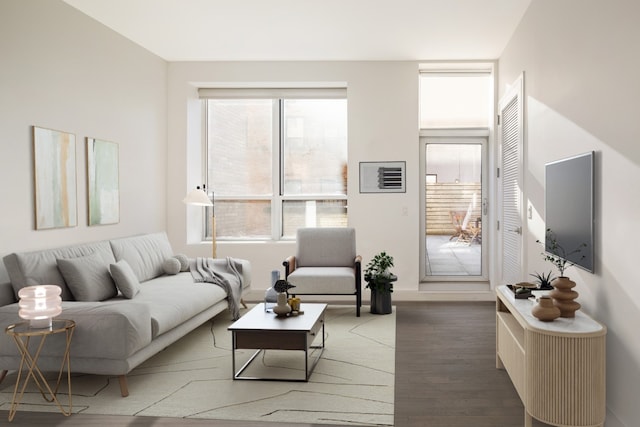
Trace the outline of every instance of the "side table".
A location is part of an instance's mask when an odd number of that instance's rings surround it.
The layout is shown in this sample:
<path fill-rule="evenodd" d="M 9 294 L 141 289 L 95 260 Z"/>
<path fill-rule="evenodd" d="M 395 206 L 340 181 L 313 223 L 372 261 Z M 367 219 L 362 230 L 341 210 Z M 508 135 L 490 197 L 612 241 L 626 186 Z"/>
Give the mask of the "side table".
<path fill-rule="evenodd" d="M 4 332 L 13 337 L 21 356 L 21 362 L 18 372 L 11 405 L 9 412 L 8 420 L 12 421 L 15 416 L 18 406 L 22 399 L 30 379 L 32 378 L 43 397 L 47 402 L 54 402 L 65 416 L 70 416 L 72 408 L 70 358 L 70 345 L 75 326 L 75 322 L 71 320 L 59 319 L 53 319 L 51 328 L 31 328 L 29 322 L 22 322 L 8 326 Z M 60 370 L 53 391 L 37 364 L 42 349 L 47 338 L 55 334 L 65 334 L 65 343 Z M 68 411 L 63 407 L 57 396 L 65 368 L 67 373 L 68 397 Z M 35 350 L 32 355 L 30 351 L 30 341 L 40 339 L 36 346 L 31 346 Z"/>

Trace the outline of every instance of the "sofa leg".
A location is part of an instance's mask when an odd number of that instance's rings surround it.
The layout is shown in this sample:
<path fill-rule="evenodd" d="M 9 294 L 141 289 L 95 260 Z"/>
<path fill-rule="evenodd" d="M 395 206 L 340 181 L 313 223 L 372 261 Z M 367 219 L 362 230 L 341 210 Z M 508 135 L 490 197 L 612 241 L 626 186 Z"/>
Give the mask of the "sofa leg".
<path fill-rule="evenodd" d="M 7 370 L 2 370 L 2 372 L 0 372 L 0 383 L 2 383 L 2 382 L 6 376 L 8 372 Z"/>
<path fill-rule="evenodd" d="M 121 392 L 122 397 L 126 397 L 129 395 L 127 379 L 126 375 L 121 375 L 118 377 L 120 386 Z"/>
<path fill-rule="evenodd" d="M 241 301 L 242 306 L 246 309 L 248 308 L 244 300 L 244 299 L 241 298 L 240 303 Z"/>

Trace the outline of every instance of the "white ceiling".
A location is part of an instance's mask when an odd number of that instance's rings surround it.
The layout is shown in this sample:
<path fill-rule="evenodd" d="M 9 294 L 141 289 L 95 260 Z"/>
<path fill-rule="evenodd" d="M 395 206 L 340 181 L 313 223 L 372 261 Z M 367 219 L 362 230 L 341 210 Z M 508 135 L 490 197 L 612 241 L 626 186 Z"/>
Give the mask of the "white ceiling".
<path fill-rule="evenodd" d="M 261 60 L 477 60 L 498 58 L 532 0 L 107 0 L 64 0 L 65 2 L 168 61 Z"/>

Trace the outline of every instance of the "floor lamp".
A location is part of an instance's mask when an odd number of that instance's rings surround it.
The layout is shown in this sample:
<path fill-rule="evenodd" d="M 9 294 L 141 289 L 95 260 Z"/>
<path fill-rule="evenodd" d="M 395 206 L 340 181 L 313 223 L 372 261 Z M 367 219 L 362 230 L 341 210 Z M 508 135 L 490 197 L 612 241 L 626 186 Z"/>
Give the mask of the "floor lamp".
<path fill-rule="evenodd" d="M 212 201 L 203 189 L 202 190 L 199 186 L 195 189 L 190 191 L 183 200 L 183 204 L 184 203 L 188 205 L 201 206 L 211 206 L 212 208 L 212 257 L 216 259 L 216 229 L 215 218 L 214 205 Z"/>

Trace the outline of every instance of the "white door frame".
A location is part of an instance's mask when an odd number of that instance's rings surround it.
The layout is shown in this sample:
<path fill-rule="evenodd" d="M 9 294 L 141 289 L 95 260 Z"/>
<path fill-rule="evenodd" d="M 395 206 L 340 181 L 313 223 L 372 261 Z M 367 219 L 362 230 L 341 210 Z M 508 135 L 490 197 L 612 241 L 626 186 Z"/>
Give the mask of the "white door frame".
<path fill-rule="evenodd" d="M 523 236 L 527 236 L 526 203 L 524 195 L 524 162 L 526 147 L 525 137 L 524 86 L 524 74 L 521 74 L 500 99 L 498 105 L 498 113 L 500 117 L 497 134 L 498 142 L 498 162 L 500 166 L 497 180 L 498 188 L 497 194 L 498 198 L 498 213 L 499 223 L 497 236 L 497 253 L 498 267 L 496 272 L 498 284 L 505 284 L 514 281 L 526 281 L 525 272 L 526 249 Z M 519 191 L 519 224 L 515 228 L 505 223 L 504 217 L 503 178 L 505 169 L 503 163 L 503 120 L 501 116 L 504 109 L 512 102 L 516 102 L 518 127 L 517 132 L 517 137 L 519 148 L 516 173 Z M 512 238 L 517 234 L 521 237 L 516 242 L 520 253 L 513 260 L 518 263 L 519 271 L 512 277 L 504 277 L 505 255 L 505 233 L 515 233 L 508 236 Z"/>
<path fill-rule="evenodd" d="M 490 276 L 489 265 L 490 253 L 489 244 L 493 234 L 490 227 L 489 208 L 492 204 L 489 180 L 490 161 L 489 156 L 490 151 L 489 143 L 490 133 L 488 129 L 452 129 L 448 130 L 421 130 L 420 135 L 420 196 L 421 216 L 420 231 L 421 235 L 420 254 L 420 290 L 478 290 L 476 283 L 488 284 Z M 426 249 L 425 245 L 426 233 L 426 205 L 425 194 L 426 186 L 424 178 L 426 171 L 425 157 L 427 143 L 440 143 L 462 144 L 471 142 L 475 143 L 482 142 L 482 187 L 483 191 L 481 203 L 483 204 L 482 215 L 482 273 L 478 276 L 426 276 Z M 440 282 L 444 286 L 439 286 Z"/>

